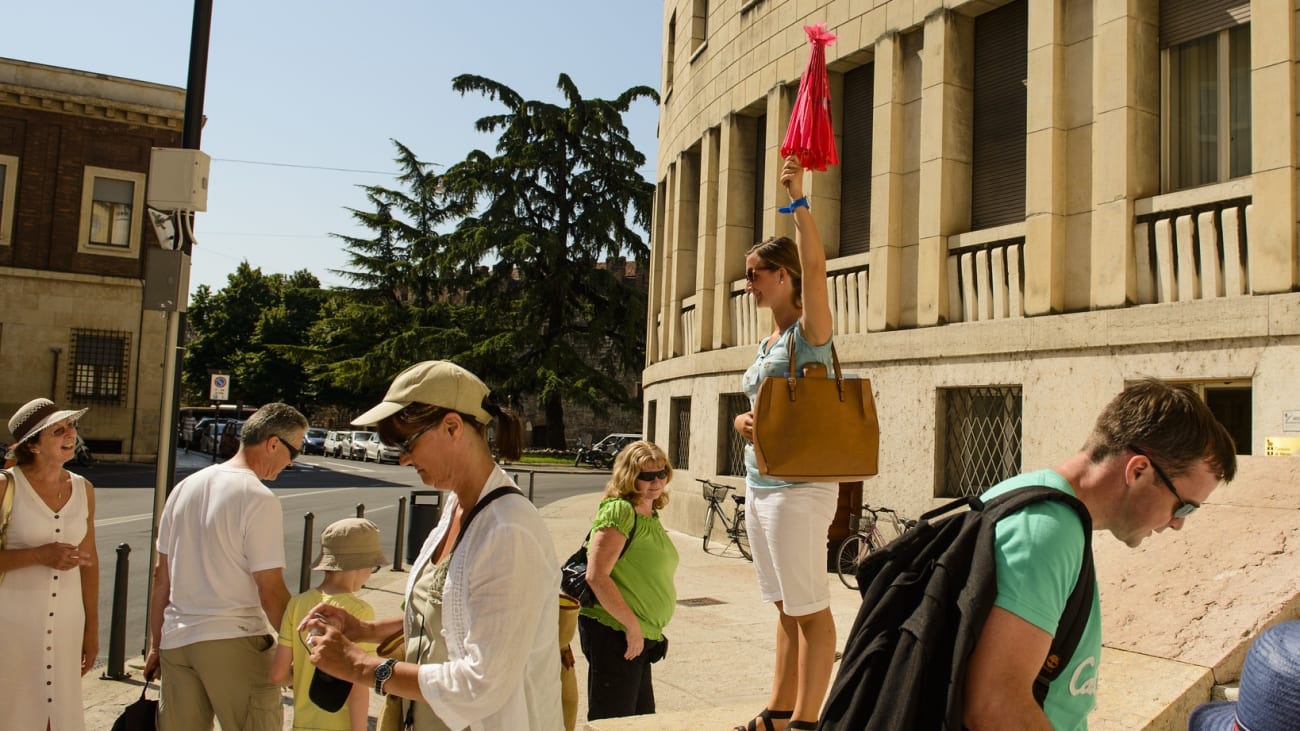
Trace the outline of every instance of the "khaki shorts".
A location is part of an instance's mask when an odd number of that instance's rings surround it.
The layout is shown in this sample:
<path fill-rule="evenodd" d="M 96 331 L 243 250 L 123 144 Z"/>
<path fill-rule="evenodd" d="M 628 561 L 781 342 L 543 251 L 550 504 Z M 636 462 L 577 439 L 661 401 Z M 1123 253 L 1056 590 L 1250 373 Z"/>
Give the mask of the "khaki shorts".
<path fill-rule="evenodd" d="M 275 637 L 266 635 L 206 641 L 161 651 L 161 701 L 158 724 L 161 731 L 190 731 L 211 729 L 214 715 L 223 729 L 245 731 L 281 731 L 284 723 L 280 688 L 268 680 L 270 665 L 275 653 Z"/>

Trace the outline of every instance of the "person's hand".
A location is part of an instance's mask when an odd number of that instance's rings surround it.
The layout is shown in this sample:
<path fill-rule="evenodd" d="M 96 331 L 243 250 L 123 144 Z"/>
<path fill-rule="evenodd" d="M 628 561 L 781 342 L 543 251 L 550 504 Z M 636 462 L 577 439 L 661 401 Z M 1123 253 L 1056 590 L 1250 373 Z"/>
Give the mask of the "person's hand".
<path fill-rule="evenodd" d="M 640 655 L 644 649 L 644 638 L 639 623 L 635 623 L 624 631 L 627 646 L 624 658 L 629 661 L 634 659 Z"/>
<path fill-rule="evenodd" d="M 781 183 L 787 190 L 792 201 L 804 197 L 803 188 L 803 177 L 804 169 L 794 155 L 786 158 L 779 178 Z"/>
<path fill-rule="evenodd" d="M 84 676 L 93 666 L 97 658 L 98 650 L 98 640 L 97 631 L 89 630 L 83 638 L 83 646 L 81 666 L 81 674 Z"/>
<path fill-rule="evenodd" d="M 65 571 L 82 566 L 90 566 L 90 556 L 81 552 L 78 546 L 70 544 L 57 542 L 43 545 L 36 549 L 37 560 L 40 564 L 59 571 Z"/>
<path fill-rule="evenodd" d="M 144 667 L 144 678 L 146 682 L 150 682 L 161 675 L 160 656 L 158 648 L 151 648 L 146 657 Z"/>
<path fill-rule="evenodd" d="M 738 415 L 735 419 L 733 425 L 735 430 L 745 439 L 751 442 L 753 441 L 754 422 L 754 414 L 752 410 Z"/>
<path fill-rule="evenodd" d="M 348 639 L 335 627 L 319 619 L 313 619 L 308 622 L 307 628 L 302 634 L 309 653 L 309 660 L 318 669 L 340 679 L 353 680 L 354 670 L 366 653 Z"/>
<path fill-rule="evenodd" d="M 340 631 L 344 637 L 354 641 L 360 638 L 363 631 L 361 620 L 340 607 L 324 603 L 320 603 L 310 610 L 298 626 L 299 633 L 305 633 L 310 631 L 313 621 L 317 622 L 317 629 L 323 629 L 326 625 Z"/>

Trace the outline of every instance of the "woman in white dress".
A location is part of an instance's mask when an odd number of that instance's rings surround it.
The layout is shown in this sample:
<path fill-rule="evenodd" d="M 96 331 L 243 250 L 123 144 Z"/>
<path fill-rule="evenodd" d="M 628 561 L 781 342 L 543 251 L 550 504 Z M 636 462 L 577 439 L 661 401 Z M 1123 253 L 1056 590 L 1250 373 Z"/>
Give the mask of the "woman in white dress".
<path fill-rule="evenodd" d="M 81 677 L 93 666 L 98 650 L 98 564 L 94 538 L 94 501 L 92 484 L 63 467 L 74 456 L 78 419 L 86 410 L 61 410 L 49 399 L 36 399 L 21 407 L 9 421 L 15 460 L 12 483 L 0 477 L 0 490 L 12 492 L 12 511 L 5 529 L 4 550 L 0 550 L 0 656 L 6 660 L 0 664 L 0 731 L 80 731 L 84 728 Z"/>

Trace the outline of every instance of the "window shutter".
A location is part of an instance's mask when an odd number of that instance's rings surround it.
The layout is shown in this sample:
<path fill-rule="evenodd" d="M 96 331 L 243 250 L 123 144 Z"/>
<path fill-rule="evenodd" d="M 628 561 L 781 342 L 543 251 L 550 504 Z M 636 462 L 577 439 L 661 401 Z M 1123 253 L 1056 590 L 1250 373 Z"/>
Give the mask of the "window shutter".
<path fill-rule="evenodd" d="M 1161 0 L 1159 14 L 1159 43 L 1162 50 L 1215 32 L 1250 22 L 1250 2 L 1242 0 Z"/>
<path fill-rule="evenodd" d="M 974 99 L 972 139 L 972 231 L 1022 221 L 1025 215 L 1027 56 L 1027 0 L 1018 0 L 976 18 L 974 34 Z"/>
<path fill-rule="evenodd" d="M 869 63 L 844 74 L 842 97 L 843 110 L 841 126 L 841 196 L 839 257 L 866 252 L 870 247 L 870 231 L 874 86 L 874 64 Z"/>

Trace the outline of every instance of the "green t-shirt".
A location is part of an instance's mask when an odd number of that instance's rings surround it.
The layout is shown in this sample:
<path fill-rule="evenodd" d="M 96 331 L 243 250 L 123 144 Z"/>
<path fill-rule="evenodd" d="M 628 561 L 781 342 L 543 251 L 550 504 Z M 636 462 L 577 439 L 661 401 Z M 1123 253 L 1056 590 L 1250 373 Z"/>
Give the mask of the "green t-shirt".
<path fill-rule="evenodd" d="M 995 604 L 1054 636 L 1069 596 L 1077 581 L 1082 560 L 1084 539 L 1081 523 L 1076 512 L 1064 504 L 1045 501 L 1003 518 L 997 525 L 995 554 L 997 571 L 998 594 Z M 1078 647 L 1061 674 L 1051 685 L 1044 706 L 1047 716 L 1056 731 L 1086 729 L 1088 716 L 1095 706 L 1101 648 L 1100 606 L 1098 592 L 1094 590 L 1091 611 Z M 1074 490 L 1066 479 L 1052 470 L 1042 470 L 1008 479 L 985 492 L 981 497 L 988 499 L 1024 486 L 1044 485 L 1075 496 Z"/>
<path fill-rule="evenodd" d="M 604 528 L 613 527 L 626 536 L 630 534 L 635 523 L 636 530 L 626 551 L 613 567 L 611 577 L 623 598 L 640 622 L 643 636 L 655 640 L 663 639 L 663 629 L 672 617 L 676 600 L 674 577 L 679 560 L 678 553 L 657 515 L 639 517 L 630 502 L 621 498 L 606 498 L 601 503 L 592 524 L 592 535 Z M 621 623 L 598 605 L 590 608 L 583 608 L 580 613 L 620 631 L 625 629 Z"/>
<path fill-rule="evenodd" d="M 305 646 L 296 629 L 310 610 L 323 601 L 328 604 L 340 607 L 360 619 L 367 621 L 374 619 L 374 610 L 370 604 L 350 593 L 325 595 L 316 587 L 291 598 L 285 609 L 279 635 L 279 645 L 292 648 L 293 653 L 294 729 L 334 731 L 350 731 L 351 726 L 348 708 L 346 704 L 337 712 L 329 713 L 316 706 L 308 697 L 308 691 L 315 668 L 311 663 Z M 360 645 L 369 652 L 375 651 L 372 642 Z"/>

